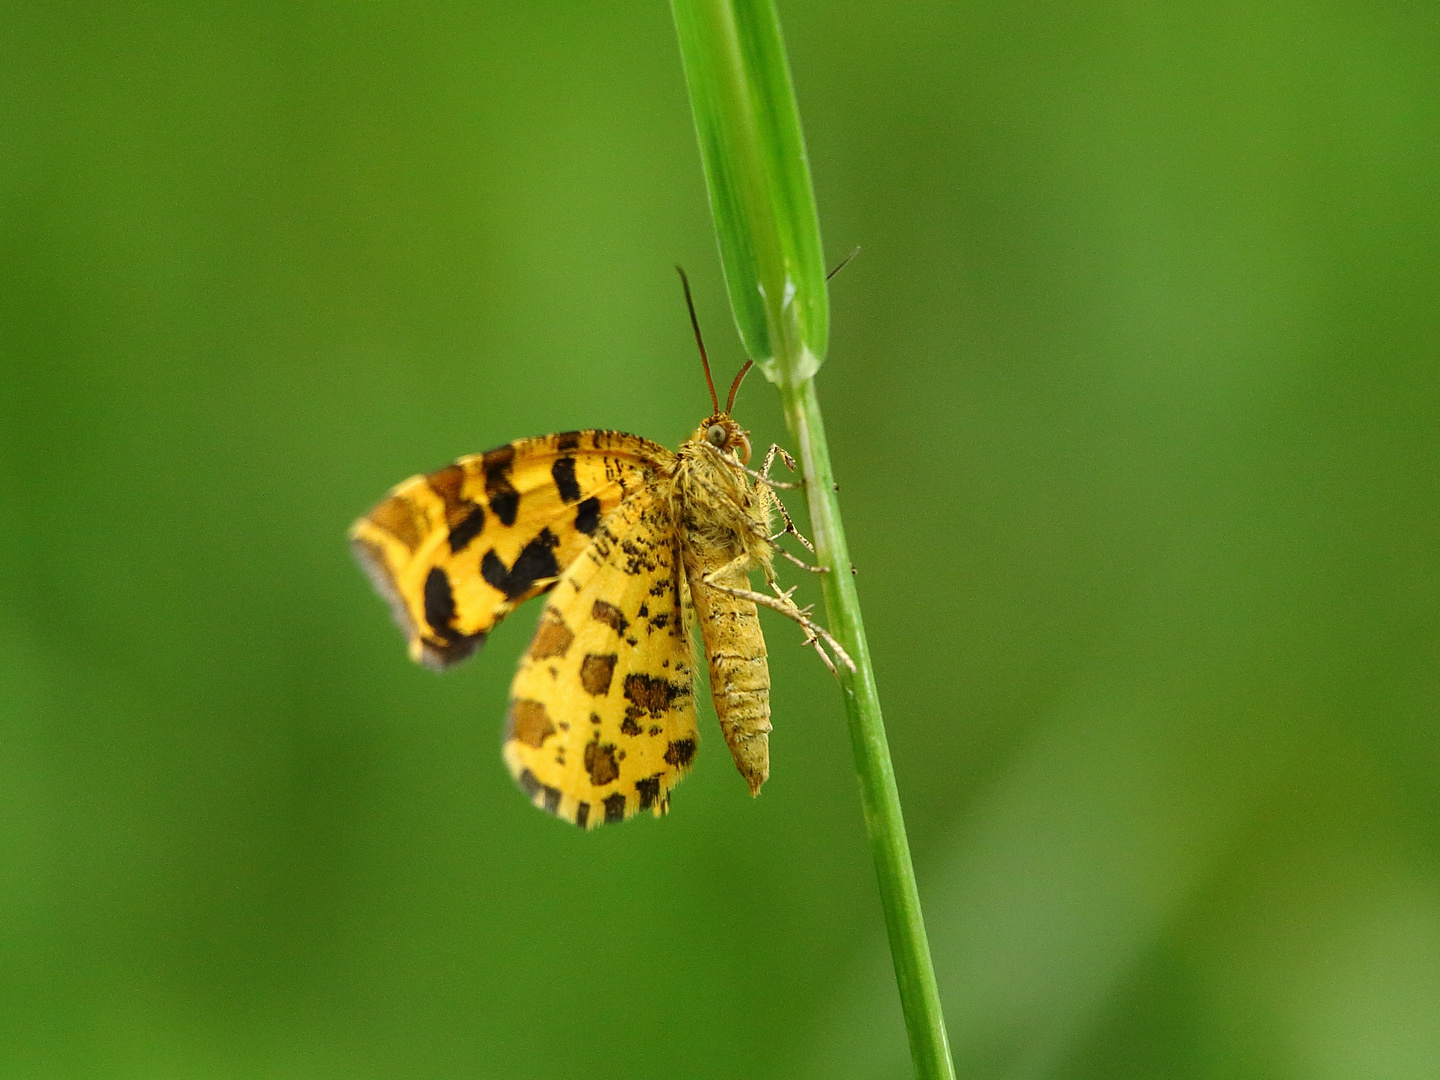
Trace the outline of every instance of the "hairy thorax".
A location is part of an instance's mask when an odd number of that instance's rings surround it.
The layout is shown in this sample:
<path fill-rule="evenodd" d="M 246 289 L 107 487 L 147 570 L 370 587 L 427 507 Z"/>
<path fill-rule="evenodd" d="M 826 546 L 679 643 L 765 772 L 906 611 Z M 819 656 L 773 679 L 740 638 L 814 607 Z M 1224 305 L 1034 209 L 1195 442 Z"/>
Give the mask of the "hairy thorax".
<path fill-rule="evenodd" d="M 717 569 L 745 554 L 749 569 L 769 564 L 772 546 L 768 539 L 771 513 L 763 494 L 752 485 L 739 461 L 731 454 L 716 449 L 703 438 L 703 428 L 679 447 L 671 490 L 671 504 L 686 551 L 709 570 Z"/>

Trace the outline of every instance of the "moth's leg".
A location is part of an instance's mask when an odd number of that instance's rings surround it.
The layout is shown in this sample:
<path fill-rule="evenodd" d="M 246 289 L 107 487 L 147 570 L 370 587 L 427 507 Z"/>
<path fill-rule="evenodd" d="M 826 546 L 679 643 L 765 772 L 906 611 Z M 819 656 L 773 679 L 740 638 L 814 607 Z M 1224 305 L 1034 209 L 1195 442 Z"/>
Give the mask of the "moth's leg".
<path fill-rule="evenodd" d="M 778 600 L 788 606 L 787 610 L 793 609 L 808 618 L 814 605 L 808 605 L 804 608 L 797 608 L 792 599 L 793 594 L 798 586 L 793 586 L 789 589 L 782 589 L 773 572 L 766 566 L 767 582 Z M 803 645 L 813 647 L 832 674 L 838 677 L 838 673 L 829 656 L 822 647 L 815 628 L 806 627 Z"/>
<path fill-rule="evenodd" d="M 737 573 L 748 575 L 755 567 L 755 561 L 747 554 L 742 553 L 723 565 L 703 575 L 701 579 L 708 586 L 724 591 L 725 587 L 717 584 L 713 579 Z M 773 571 L 767 571 L 767 578 L 773 578 Z"/>
<path fill-rule="evenodd" d="M 767 453 L 760 472 L 744 466 L 744 471 L 753 478 L 770 488 L 789 489 L 795 489 L 803 487 L 803 483 L 785 482 L 770 478 L 770 470 L 777 455 L 781 457 L 784 462 L 792 472 L 798 470 L 798 464 L 790 454 L 777 444 L 772 443 Z"/>
<path fill-rule="evenodd" d="M 762 471 L 763 476 L 767 479 L 775 457 L 779 455 L 787 467 L 793 472 L 798 469 L 798 464 L 794 458 L 778 444 L 772 443 L 763 462 Z"/>
<path fill-rule="evenodd" d="M 813 565 L 806 562 L 777 545 L 774 550 L 798 567 L 813 573 L 828 573 L 829 567 Z M 777 537 L 785 534 L 781 532 Z M 772 543 L 775 538 L 771 537 Z"/>
<path fill-rule="evenodd" d="M 772 609 L 797 622 L 806 633 L 802 645 L 813 647 L 832 674 L 838 677 L 838 672 L 833 661 L 822 646 L 822 640 L 831 646 L 853 672 L 854 667 L 847 654 L 825 630 L 808 618 L 808 609 L 799 609 L 790 598 L 790 593 L 794 590 L 782 591 L 772 577 L 771 584 L 777 595 L 773 597 L 767 594 L 725 586 L 709 580 L 709 574 L 703 580 L 709 587 Z"/>
<path fill-rule="evenodd" d="M 778 510 L 786 527 L 773 535 L 765 535 L 757 531 L 754 535 L 761 536 L 773 546 L 773 550 L 777 552 L 795 565 L 812 573 L 828 573 L 828 567 L 809 564 L 775 544 L 776 540 L 785 535 L 793 535 L 813 556 L 815 549 L 811 542 L 798 531 L 789 515 L 786 506 L 775 493 L 765 488 L 756 488 L 757 492 L 766 503 Z"/>
<path fill-rule="evenodd" d="M 773 552 L 782 556 L 798 567 L 813 573 L 828 573 L 829 567 L 810 564 L 775 544 L 774 540 L 780 536 L 785 535 L 785 530 L 772 536 L 766 536 L 763 532 L 757 531 L 752 534 L 771 543 Z"/>
<path fill-rule="evenodd" d="M 746 473 L 769 488 L 803 488 L 805 484 L 796 484 L 783 480 L 771 480 L 770 469 L 774 463 L 777 454 L 791 472 L 800 467 L 778 442 L 773 442 L 765 453 L 765 462 L 758 472 L 751 468 L 742 467 Z"/>
<path fill-rule="evenodd" d="M 778 444 L 772 443 L 765 457 L 761 472 L 761 479 L 768 484 L 772 483 L 769 475 L 776 455 L 780 456 L 785 465 L 793 472 L 798 469 L 798 464 L 794 458 Z M 785 530 L 769 538 L 773 541 L 786 534 L 793 535 L 806 549 L 815 555 L 815 549 L 812 543 L 798 531 L 789 515 L 784 503 L 771 492 L 773 500 L 785 523 Z M 825 572 L 818 567 L 805 567 L 808 569 Z"/>
<path fill-rule="evenodd" d="M 770 493 L 776 508 L 784 521 L 785 528 L 769 538 L 772 542 L 780 537 L 788 534 L 795 537 L 812 555 L 816 554 L 814 546 L 804 535 L 799 532 L 789 514 L 782 500 Z M 792 560 L 807 569 L 817 572 L 825 572 L 825 568 L 808 565 L 791 556 Z"/>
<path fill-rule="evenodd" d="M 803 488 L 803 483 L 779 481 L 768 477 L 761 472 L 742 466 L 743 471 L 758 482 L 770 488 L 791 490 Z"/>
<path fill-rule="evenodd" d="M 755 591 L 716 585 L 706 582 L 717 589 L 776 611 L 797 623 L 806 633 L 805 644 L 813 645 L 834 675 L 839 673 L 819 645 L 822 641 L 852 673 L 856 671 L 856 666 L 844 648 L 824 627 L 815 622 L 791 601 Z"/>
<path fill-rule="evenodd" d="M 823 641 L 845 665 L 853 673 L 857 667 L 839 642 L 823 627 L 816 623 L 790 599 L 788 594 L 782 593 L 778 597 L 748 589 L 742 589 L 720 584 L 714 579 L 735 569 L 750 566 L 747 558 L 743 556 L 716 570 L 704 575 L 701 580 L 706 585 L 717 590 L 778 612 L 800 625 L 807 633 L 806 644 L 813 644 L 821 654 L 832 673 L 838 673 L 830 660 L 819 647 L 819 642 Z"/>

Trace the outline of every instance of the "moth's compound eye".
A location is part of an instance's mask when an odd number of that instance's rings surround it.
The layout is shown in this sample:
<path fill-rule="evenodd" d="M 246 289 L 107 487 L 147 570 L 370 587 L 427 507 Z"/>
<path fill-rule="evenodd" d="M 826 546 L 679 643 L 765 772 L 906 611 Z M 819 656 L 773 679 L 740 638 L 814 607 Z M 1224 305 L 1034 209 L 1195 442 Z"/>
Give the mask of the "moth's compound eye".
<path fill-rule="evenodd" d="M 705 436 L 708 442 L 717 448 L 723 448 L 728 438 L 727 428 L 719 423 L 710 425 L 706 432 Z"/>
<path fill-rule="evenodd" d="M 737 457 L 742 465 L 748 465 L 751 459 L 751 447 L 748 438 L 743 435 L 737 435 L 734 449 Z"/>

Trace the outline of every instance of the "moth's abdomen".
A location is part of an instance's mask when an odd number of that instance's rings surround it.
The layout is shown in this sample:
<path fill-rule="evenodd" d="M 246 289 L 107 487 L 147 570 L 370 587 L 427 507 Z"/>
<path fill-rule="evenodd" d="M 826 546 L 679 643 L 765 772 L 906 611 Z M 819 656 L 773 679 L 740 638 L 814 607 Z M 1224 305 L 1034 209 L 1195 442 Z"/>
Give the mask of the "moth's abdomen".
<path fill-rule="evenodd" d="M 745 779 L 753 796 L 758 794 L 769 773 L 768 735 L 771 730 L 769 696 L 770 684 L 766 648 L 755 604 L 708 585 L 701 578 L 718 567 L 707 567 L 695 559 L 688 559 L 687 570 L 691 594 L 708 661 L 712 699 L 723 734 L 738 769 Z M 751 587 L 746 573 L 734 570 L 713 580 L 716 585 L 747 590 Z"/>

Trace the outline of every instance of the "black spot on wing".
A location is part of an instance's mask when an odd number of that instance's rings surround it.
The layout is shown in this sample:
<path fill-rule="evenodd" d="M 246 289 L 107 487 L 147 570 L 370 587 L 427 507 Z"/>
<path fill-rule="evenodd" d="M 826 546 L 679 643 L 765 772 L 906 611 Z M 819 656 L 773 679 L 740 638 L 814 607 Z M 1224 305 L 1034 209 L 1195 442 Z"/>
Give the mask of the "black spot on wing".
<path fill-rule="evenodd" d="M 514 457 L 514 446 L 507 445 L 483 454 L 482 467 L 485 478 L 485 493 L 491 509 L 506 527 L 513 525 L 518 513 L 519 495 L 511 482 L 510 475 Z"/>
<path fill-rule="evenodd" d="M 483 530 L 485 522 L 485 510 L 477 504 L 472 504 L 473 508 L 468 512 L 467 516 L 451 529 L 449 536 L 449 545 L 452 553 L 459 553 Z"/>
<path fill-rule="evenodd" d="M 540 781 L 530 769 L 526 768 L 521 773 L 517 779 L 518 784 L 526 793 L 532 800 L 541 787 Z"/>
<path fill-rule="evenodd" d="M 575 461 L 573 457 L 566 456 L 557 459 L 552 466 L 552 476 L 562 500 L 567 503 L 572 503 L 578 500 L 580 496 L 580 490 L 575 474 Z"/>
<path fill-rule="evenodd" d="M 681 767 L 687 766 L 693 758 L 697 744 L 693 738 L 685 738 L 670 741 L 663 758 L 669 764 Z"/>
<path fill-rule="evenodd" d="M 637 780 L 635 786 L 640 798 L 639 809 L 650 809 L 659 795 L 659 777 L 649 777 Z"/>
<path fill-rule="evenodd" d="M 489 506 L 503 524 L 508 527 L 513 525 L 517 517 L 520 497 L 518 492 L 512 490 L 498 493 L 489 498 Z"/>
<path fill-rule="evenodd" d="M 454 596 L 448 576 L 441 567 L 433 567 L 426 578 L 423 590 L 424 613 L 428 624 L 437 636 L 447 639 L 451 636 L 451 626 L 455 612 Z"/>
<path fill-rule="evenodd" d="M 551 814 L 557 814 L 561 796 L 561 792 L 557 788 L 547 785 L 542 785 L 542 789 L 544 794 L 544 809 Z"/>
<path fill-rule="evenodd" d="M 572 431 L 556 434 L 556 449 L 563 453 L 572 452 L 579 448 L 582 433 L 578 431 Z"/>
<path fill-rule="evenodd" d="M 625 795 L 617 791 L 603 800 L 605 811 L 605 823 L 613 823 L 624 821 Z"/>
<path fill-rule="evenodd" d="M 433 639 L 422 639 L 422 662 L 428 667 L 434 670 L 442 670 L 468 658 L 482 647 L 486 639 L 486 633 L 482 631 L 474 634 L 464 634 L 452 632 L 448 637 Z"/>
<path fill-rule="evenodd" d="M 493 549 L 486 552 L 481 561 L 481 574 L 487 582 L 513 600 L 519 598 L 531 589 L 537 580 L 557 577 L 560 570 L 554 553 L 559 541 L 546 527 L 520 551 L 513 566 L 507 568 Z"/>
<path fill-rule="evenodd" d="M 593 534 L 599 524 L 600 518 L 600 504 L 598 498 L 592 496 L 580 502 L 576 510 L 575 525 L 577 530 L 588 535 Z"/>
<path fill-rule="evenodd" d="M 590 803 L 582 801 L 578 804 L 575 819 L 575 824 L 582 829 L 586 827 L 590 808 Z"/>

